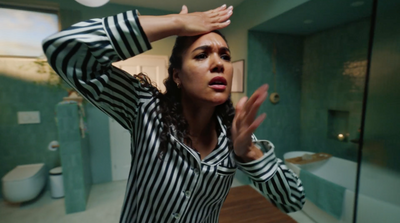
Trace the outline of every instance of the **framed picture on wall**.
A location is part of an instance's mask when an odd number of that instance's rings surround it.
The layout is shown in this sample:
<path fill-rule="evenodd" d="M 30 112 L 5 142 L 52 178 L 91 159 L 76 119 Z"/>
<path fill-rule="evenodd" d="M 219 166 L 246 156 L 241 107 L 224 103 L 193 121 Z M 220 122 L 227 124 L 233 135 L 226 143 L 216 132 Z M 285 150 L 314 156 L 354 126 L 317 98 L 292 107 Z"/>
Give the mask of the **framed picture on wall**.
<path fill-rule="evenodd" d="M 234 92 L 244 92 L 244 60 L 237 60 L 239 61 L 232 62 L 233 70 L 233 74 L 232 87 L 231 91 Z"/>

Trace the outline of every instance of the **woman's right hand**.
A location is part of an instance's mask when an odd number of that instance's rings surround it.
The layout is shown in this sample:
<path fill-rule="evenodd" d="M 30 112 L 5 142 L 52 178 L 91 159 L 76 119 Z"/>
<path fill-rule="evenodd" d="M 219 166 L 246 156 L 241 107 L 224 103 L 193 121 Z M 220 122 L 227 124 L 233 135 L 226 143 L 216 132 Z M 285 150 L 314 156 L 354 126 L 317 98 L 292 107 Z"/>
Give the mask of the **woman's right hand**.
<path fill-rule="evenodd" d="M 233 7 L 231 6 L 227 8 L 226 5 L 224 5 L 215 9 L 203 12 L 188 13 L 188 8 L 184 5 L 178 17 L 181 25 L 180 32 L 177 34 L 180 36 L 194 36 L 203 34 L 214 30 L 221 29 L 227 27 L 230 23 L 229 19 L 233 13 Z"/>
<path fill-rule="evenodd" d="M 233 12 L 233 6 L 227 7 L 224 5 L 215 9 L 204 12 L 200 12 L 188 13 L 187 7 L 183 5 L 181 12 L 178 14 L 173 14 L 162 16 L 139 16 L 140 23 L 149 41 L 152 42 L 174 35 L 183 36 L 194 36 L 204 34 L 219 29 L 227 27 L 230 23 L 229 19 Z"/>

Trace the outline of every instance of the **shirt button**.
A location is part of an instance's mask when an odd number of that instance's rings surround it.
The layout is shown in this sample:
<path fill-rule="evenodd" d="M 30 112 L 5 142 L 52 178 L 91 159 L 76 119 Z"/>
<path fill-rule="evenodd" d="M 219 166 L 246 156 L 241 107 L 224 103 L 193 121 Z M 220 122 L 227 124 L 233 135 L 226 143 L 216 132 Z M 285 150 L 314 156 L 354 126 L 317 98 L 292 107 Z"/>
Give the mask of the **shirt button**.
<path fill-rule="evenodd" d="M 175 219 L 180 219 L 181 216 L 180 213 L 174 213 L 172 214 Z"/>
<path fill-rule="evenodd" d="M 199 174 L 199 170 L 198 169 L 194 169 L 194 172 L 197 176 Z"/>
<path fill-rule="evenodd" d="M 191 194 L 191 192 L 189 191 L 185 191 L 185 194 L 186 198 L 189 198 Z"/>

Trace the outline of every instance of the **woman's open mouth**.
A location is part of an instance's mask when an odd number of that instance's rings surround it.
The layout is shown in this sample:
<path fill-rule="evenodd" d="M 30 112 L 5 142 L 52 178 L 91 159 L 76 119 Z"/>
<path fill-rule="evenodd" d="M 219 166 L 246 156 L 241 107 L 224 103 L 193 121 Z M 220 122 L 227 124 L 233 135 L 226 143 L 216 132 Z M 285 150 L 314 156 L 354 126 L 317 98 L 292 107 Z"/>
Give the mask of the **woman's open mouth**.
<path fill-rule="evenodd" d="M 217 91 L 224 91 L 226 89 L 227 83 L 226 79 L 224 77 L 218 76 L 216 77 L 214 77 L 209 83 L 209 87 Z"/>

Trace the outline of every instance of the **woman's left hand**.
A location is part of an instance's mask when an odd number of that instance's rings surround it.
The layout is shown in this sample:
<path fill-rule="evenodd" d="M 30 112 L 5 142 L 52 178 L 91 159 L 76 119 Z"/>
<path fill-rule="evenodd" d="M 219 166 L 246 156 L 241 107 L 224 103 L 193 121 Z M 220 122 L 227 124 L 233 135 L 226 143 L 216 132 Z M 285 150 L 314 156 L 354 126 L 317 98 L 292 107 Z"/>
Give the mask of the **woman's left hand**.
<path fill-rule="evenodd" d="M 240 99 L 236 106 L 236 111 L 235 116 L 233 120 L 232 127 L 232 137 L 234 150 L 235 154 L 245 162 L 259 158 L 262 156 L 262 152 L 258 149 L 254 147 L 251 136 L 253 133 L 266 117 L 265 112 L 256 118 L 257 113 L 260 106 L 264 102 L 268 95 L 267 91 L 269 86 L 266 84 L 258 88 L 248 100 L 246 96 Z"/>

